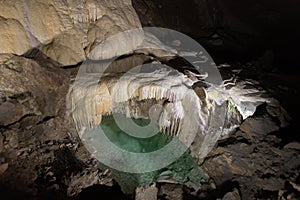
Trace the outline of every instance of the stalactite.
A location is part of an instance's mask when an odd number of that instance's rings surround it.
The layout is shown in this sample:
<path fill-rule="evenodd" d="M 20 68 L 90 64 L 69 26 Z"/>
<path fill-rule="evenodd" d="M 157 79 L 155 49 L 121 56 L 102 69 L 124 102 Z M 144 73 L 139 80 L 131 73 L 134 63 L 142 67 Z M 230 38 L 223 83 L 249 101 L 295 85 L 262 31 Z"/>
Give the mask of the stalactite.
<path fill-rule="evenodd" d="M 87 79 L 80 81 L 71 88 L 69 95 L 71 96 L 71 106 L 72 110 L 71 114 L 73 118 L 78 130 L 80 130 L 84 127 L 88 129 L 92 129 L 98 125 L 101 121 L 102 115 L 107 115 L 111 113 L 121 113 L 126 114 L 127 117 L 141 118 L 149 118 L 149 109 L 155 104 L 159 104 L 164 108 L 158 120 L 160 129 L 172 135 L 178 135 L 180 124 L 185 115 L 184 106 L 195 106 L 199 111 L 201 111 L 199 102 L 198 105 L 183 105 L 182 101 L 186 96 L 186 92 L 193 96 L 191 98 L 199 99 L 198 98 L 191 88 L 189 88 L 182 83 L 188 82 L 183 74 L 178 73 L 170 76 L 169 71 L 163 70 L 159 70 L 159 72 L 149 78 L 143 79 L 138 77 L 146 77 L 147 74 L 140 73 L 133 75 L 124 75 L 121 79 L 109 77 L 109 79 L 103 78 L 100 84 L 91 81 L 87 84 Z M 88 128 L 84 124 L 89 124 Z M 164 104 L 164 101 L 168 101 L 169 102 Z"/>
<path fill-rule="evenodd" d="M 173 73 L 164 68 L 159 68 L 150 73 L 137 72 L 129 71 L 123 74 L 105 74 L 100 80 L 94 80 L 93 73 L 89 73 L 77 80 L 70 89 L 69 96 L 70 114 L 77 128 L 78 132 L 83 133 L 83 130 L 88 131 L 98 126 L 101 122 L 102 116 L 116 113 L 125 115 L 129 118 L 138 118 L 151 119 L 149 112 L 152 106 L 158 105 L 162 108 L 155 116 L 154 122 L 162 133 L 177 137 L 180 141 L 187 145 L 193 140 L 196 134 L 197 142 L 193 143 L 191 147 L 192 153 L 202 160 L 213 147 L 215 143 L 221 136 L 230 132 L 241 123 L 241 119 L 254 114 L 256 106 L 264 102 L 270 102 L 270 99 L 260 97 L 257 89 L 246 89 L 246 82 L 235 83 L 232 87 L 228 88 L 222 86 L 210 85 L 206 88 L 202 87 L 196 87 L 192 88 L 194 81 L 188 78 L 188 76 L 179 72 Z"/>

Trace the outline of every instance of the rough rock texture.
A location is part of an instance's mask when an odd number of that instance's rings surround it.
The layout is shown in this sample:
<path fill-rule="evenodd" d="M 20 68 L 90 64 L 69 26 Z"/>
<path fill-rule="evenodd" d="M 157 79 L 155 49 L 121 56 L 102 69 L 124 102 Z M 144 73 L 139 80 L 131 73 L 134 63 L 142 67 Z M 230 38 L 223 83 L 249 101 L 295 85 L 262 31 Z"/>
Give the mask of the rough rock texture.
<path fill-rule="evenodd" d="M 8 56 L 9 59 L 0 63 L 1 78 L 0 79 L 0 97 L 1 95 L 0 108 L 1 113 L 0 121 L 1 143 L 0 151 L 1 155 L 1 164 L 7 164 L 7 168 L 1 178 L 1 184 L 17 191 L 34 193 L 35 189 L 28 187 L 37 179 L 36 162 L 40 165 L 47 160 L 48 153 L 41 154 L 43 146 L 37 150 L 37 146 L 43 145 L 48 142 L 62 138 L 67 137 L 67 131 L 63 124 L 64 108 L 65 100 L 64 95 L 67 90 L 69 81 L 68 74 L 54 65 L 52 61 L 44 59 L 41 54 L 41 57 L 34 60 L 27 58 L 15 56 Z M 13 182 L 16 180 L 20 180 L 18 186 Z M 28 158 L 29 154 L 33 157 Z"/>
<path fill-rule="evenodd" d="M 66 199 L 72 197 L 83 199 L 92 194 L 107 195 L 116 199 L 134 199 L 121 193 L 119 188 L 113 180 L 109 171 L 103 171 L 98 168 L 98 164 L 80 142 L 75 130 L 64 121 L 64 112 L 59 111 L 65 109 L 65 97 L 69 80 L 66 70 L 56 68 L 54 62 L 41 56 L 35 59 L 6 55 L 0 59 L 7 61 L 1 64 L 1 71 L 9 76 L 1 76 L 1 88 L 1 102 L 0 109 L 1 113 L 0 138 L 0 188 L 1 194 L 6 194 L 16 198 L 53 198 Z M 282 129 L 286 116 L 280 108 L 264 106 L 256 111 L 255 116 L 246 120 L 237 131 L 220 141 L 216 147 L 203 162 L 202 166 L 212 179 L 203 185 L 197 193 L 181 185 L 161 183 L 157 184 L 158 192 L 158 199 L 195 199 L 238 198 L 239 196 L 243 199 L 266 198 L 276 199 L 280 197 L 287 199 L 299 199 L 299 140 L 293 139 L 291 130 Z M 249 70 L 249 66 L 239 67 L 243 71 Z M 226 77 L 227 68 L 222 69 L 222 74 Z M 27 77 L 31 78 L 37 83 L 32 85 Z M 233 65 L 230 70 L 236 71 Z M 13 84 L 8 86 L 8 81 Z M 56 91 L 53 95 L 52 91 Z M 9 108 L 11 112 L 7 112 Z"/>
<path fill-rule="evenodd" d="M 154 186 L 156 185 L 151 185 L 153 186 L 147 186 L 139 188 L 138 187 L 136 191 L 136 195 L 135 199 L 138 200 L 157 200 L 157 192 L 158 192 L 156 187 Z"/>
<path fill-rule="evenodd" d="M 285 197 L 291 193 L 287 191 L 290 183 L 294 183 L 299 181 L 299 150 L 295 149 L 282 148 L 282 138 L 284 133 L 278 133 L 279 127 L 270 117 L 262 107 L 263 116 L 256 116 L 245 121 L 237 132 L 230 137 L 219 142 L 218 147 L 211 152 L 206 159 L 203 166 L 216 183 L 217 187 L 227 182 L 234 187 L 238 186 L 242 199 L 252 199 L 269 197 L 273 199 Z M 264 128 L 260 125 L 263 124 Z"/>
<path fill-rule="evenodd" d="M 106 45 L 90 54 L 108 36 L 140 25 L 130 1 L 81 0 L 51 1 L 32 1 L 0 0 L 0 159 L 0 194 L 2 198 L 7 196 L 11 199 L 86 199 L 94 194 L 98 197 L 108 196 L 113 199 L 131 199 L 135 197 L 124 195 L 108 170 L 100 170 L 99 164 L 83 146 L 74 127 L 65 121 L 66 104 L 65 100 L 70 82 L 70 71 L 75 74 L 78 68 L 67 69 L 66 65 L 76 65 L 90 55 L 91 59 L 110 58 L 125 51 L 113 47 L 111 52 L 102 52 Z M 157 182 L 158 199 L 266 199 L 300 199 L 299 151 L 300 143 L 297 124 L 289 128 L 285 128 L 290 120 L 284 109 L 276 104 L 260 106 L 253 117 L 246 119 L 239 128 L 218 142 L 215 148 L 212 144 L 213 151 L 200 164 L 212 178 L 197 191 L 178 184 Z M 276 18 L 276 10 L 270 9 L 282 7 L 275 1 L 270 2 L 271 8 L 264 6 L 268 1 L 260 1 L 250 5 L 215 1 L 191 1 L 182 6 L 192 10 L 200 10 L 200 16 L 192 14 L 186 15 L 188 20 L 195 20 L 186 24 L 185 18 L 180 15 L 174 20 L 174 15 L 161 11 L 165 3 L 161 2 L 153 4 L 155 7 L 145 10 L 145 16 L 152 16 L 151 11 L 158 10 L 163 16 L 163 23 L 170 21 L 190 28 L 190 25 L 208 23 L 203 29 L 194 28 L 200 36 L 208 37 L 207 43 L 215 47 L 223 44 L 240 49 L 239 41 L 253 42 L 252 37 L 264 30 L 264 26 Z M 272 52 L 266 52 L 264 58 L 244 66 L 239 65 L 233 66 L 227 65 L 219 66 L 225 79 L 237 74 L 260 91 L 264 89 L 284 103 L 295 118 L 299 115 L 298 100 L 294 97 L 299 95 L 298 77 L 272 73 L 265 74 L 258 63 L 262 63 L 268 72 L 273 59 Z M 253 14 L 243 13 L 241 7 L 256 11 L 255 18 L 261 19 L 258 27 L 254 31 L 250 26 L 256 27 L 257 23 L 251 24 Z M 184 10 L 176 8 L 176 2 L 182 5 L 182 1 L 173 1 L 171 7 L 178 12 L 182 12 L 182 16 L 186 14 Z M 201 101 L 207 96 L 201 89 L 196 89 Z M 273 24 L 275 28 L 266 33 L 265 39 L 283 23 Z M 229 11 L 235 8 L 235 19 L 231 19 Z M 287 31 L 289 36 L 297 35 L 297 31 Z M 127 62 L 134 66 L 144 61 L 140 60 L 136 62 Z M 98 70 L 93 66 L 88 69 L 91 73 Z M 155 25 L 161 17 L 153 20 L 147 17 Z M 117 73 L 119 64 L 110 70 Z M 222 17 L 221 9 L 226 23 L 219 21 Z M 285 47 L 285 42 L 279 42 L 279 47 Z M 236 19 L 243 14 L 242 23 Z M 130 43 L 129 50 L 138 43 Z M 229 104 L 224 104 L 228 109 L 233 107 Z M 125 71 L 132 67 L 126 64 Z M 195 33 L 193 27 L 189 31 Z M 64 70 L 58 67 L 65 66 Z M 150 53 L 141 51 L 137 53 Z M 277 34 L 272 39 L 277 39 Z M 289 15 L 294 16 L 293 11 Z M 246 32 L 243 36 L 238 35 Z"/>
<path fill-rule="evenodd" d="M 20 1 L 14 0 L 5 1 L 1 1 L 0 16 L 0 23 L 1 27 L 0 34 L 0 53 L 11 53 L 19 55 L 23 55 L 33 48 L 38 48 L 49 57 L 63 65 L 74 65 L 82 62 L 93 48 L 103 41 L 108 37 L 120 32 L 133 28 L 140 28 L 140 23 L 134 9 L 132 8 L 130 0 L 118 1 L 104 0 L 87 0 L 47 1 L 42 0 L 34 1 L 24 0 Z M 133 42 L 138 39 L 129 38 L 132 42 L 126 48 L 134 48 L 136 44 Z"/>
<path fill-rule="evenodd" d="M 59 103 L 64 102 L 63 94 L 65 93 L 68 87 L 68 75 L 62 70 L 57 68 L 54 62 L 50 61 L 47 63 L 41 63 L 47 60 L 41 57 L 35 60 L 29 58 L 14 56 L 10 56 L 8 59 L 0 63 L 1 66 L 0 71 L 1 75 L 0 80 L 0 97 L 2 101 L 0 109 L 6 114 L 1 116 L 0 126 L 6 126 L 18 121 L 24 116 L 29 115 L 36 115 L 53 116 L 58 115 L 65 111 L 61 107 L 57 107 L 53 102 L 57 102 Z M 11 112 L 4 112 L 9 111 Z"/>
<path fill-rule="evenodd" d="M 13 198 L 32 199 L 37 196 L 40 198 L 49 198 L 53 195 L 60 199 L 78 195 L 85 188 L 94 185 L 100 185 L 105 184 L 108 186 L 113 184 L 108 172 L 99 170 L 95 161 L 90 157 L 88 153 L 76 138 L 76 134 L 73 128 L 68 125 L 65 120 L 65 97 L 67 93 L 70 81 L 70 73 L 58 67 L 56 62 L 46 58 L 40 51 L 34 59 L 11 55 L 2 55 L 3 60 L 0 64 L 0 157 L 0 189 L 1 195 Z"/>
<path fill-rule="evenodd" d="M 257 122 L 243 131 L 239 130 L 228 137 L 219 141 L 217 146 L 206 158 L 202 166 L 212 179 L 209 183 L 203 185 L 197 193 L 183 187 L 174 185 L 161 185 L 158 195 L 160 199 L 247 199 L 299 199 L 300 195 L 299 186 L 299 166 L 299 150 L 298 148 L 299 142 L 292 142 L 286 140 L 287 134 L 298 134 L 291 129 L 278 131 L 280 124 L 274 124 L 274 120 L 267 112 L 263 105 L 253 117 L 247 119 L 244 123 L 254 120 Z M 264 132 L 262 128 L 260 133 L 251 131 L 260 123 L 268 121 L 268 131 Z"/>

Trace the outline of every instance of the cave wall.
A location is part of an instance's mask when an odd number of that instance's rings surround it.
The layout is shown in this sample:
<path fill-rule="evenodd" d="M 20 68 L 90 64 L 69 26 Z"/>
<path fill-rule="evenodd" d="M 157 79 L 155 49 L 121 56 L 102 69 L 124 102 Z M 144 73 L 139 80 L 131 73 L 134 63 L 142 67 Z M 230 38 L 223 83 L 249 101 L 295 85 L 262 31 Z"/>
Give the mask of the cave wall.
<path fill-rule="evenodd" d="M 297 64 L 297 53 L 291 48 L 300 44 L 298 37 L 300 34 L 300 12 L 298 12 L 300 4 L 297 0 L 291 0 L 283 1 L 277 0 L 273 1 L 269 0 L 256 0 L 252 1 L 248 0 L 241 1 L 235 0 L 229 0 L 225 1 L 217 0 L 185 0 L 184 2 L 180 0 L 167 1 L 153 0 L 133 0 L 133 5 L 139 16 L 143 26 L 158 26 L 173 29 L 184 33 L 197 40 L 217 59 L 219 58 L 223 62 L 231 59 L 238 60 L 245 60 L 264 55 L 268 49 L 275 55 L 275 62 L 278 66 L 282 65 L 289 68 Z"/>
<path fill-rule="evenodd" d="M 141 25 L 135 11 L 132 7 L 130 0 L 89 0 L 85 1 L 79 0 L 54 1 L 50 0 L 22 1 L 12 0 L 8 1 L 4 0 L 0 0 L 0 54 L 5 54 L 26 55 L 31 54 L 32 49 L 38 49 L 51 59 L 58 62 L 63 66 L 67 66 L 75 65 L 85 60 L 93 49 L 100 43 L 107 39 L 108 37 L 132 28 L 139 28 Z M 139 41 L 137 36 L 133 39 L 128 48 L 135 48 L 135 41 Z M 117 52 L 108 52 L 109 59 L 112 54 Z M 94 51 L 93 55 L 99 53 Z M 131 41 L 131 38 L 126 39 Z"/>

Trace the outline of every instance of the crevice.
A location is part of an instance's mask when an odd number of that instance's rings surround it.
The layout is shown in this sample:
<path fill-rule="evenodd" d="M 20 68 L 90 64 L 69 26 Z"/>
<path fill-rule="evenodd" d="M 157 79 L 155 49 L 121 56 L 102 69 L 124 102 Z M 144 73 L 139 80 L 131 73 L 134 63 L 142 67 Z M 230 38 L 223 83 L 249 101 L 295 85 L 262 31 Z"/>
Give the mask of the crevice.
<path fill-rule="evenodd" d="M 12 123 L 6 125 L 0 124 L 0 128 L 5 129 L 10 129 L 8 128 L 19 123 L 23 120 L 28 117 L 34 116 L 38 116 L 36 114 L 30 113 L 28 114 L 27 114 L 23 116 L 18 120 Z"/>
<path fill-rule="evenodd" d="M 44 123 L 52 119 L 56 118 L 56 116 L 45 116 L 42 120 L 37 123 L 37 125 L 43 124 Z"/>

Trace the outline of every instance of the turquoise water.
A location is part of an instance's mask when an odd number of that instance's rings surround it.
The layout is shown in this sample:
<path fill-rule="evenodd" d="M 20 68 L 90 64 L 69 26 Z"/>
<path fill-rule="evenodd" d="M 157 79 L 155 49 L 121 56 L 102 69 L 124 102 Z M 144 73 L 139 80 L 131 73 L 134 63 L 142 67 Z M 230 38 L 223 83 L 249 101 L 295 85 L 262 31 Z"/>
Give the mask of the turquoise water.
<path fill-rule="evenodd" d="M 158 150 L 166 145 L 170 142 L 172 138 L 169 135 L 159 132 L 155 135 L 151 137 L 147 138 L 137 138 L 130 135 L 129 135 L 119 128 L 114 119 L 113 116 L 104 116 L 100 125 L 103 131 L 109 140 L 114 144 L 120 148 L 126 150 L 130 152 L 141 153 L 146 153 Z M 132 118 L 132 119 L 137 125 L 142 126 L 140 127 L 147 126 L 150 122 L 150 120 L 146 119 L 136 119 Z M 125 115 L 124 118 L 126 118 Z"/>
<path fill-rule="evenodd" d="M 112 175 L 114 179 L 120 185 L 123 192 L 128 193 L 133 193 L 136 187 L 150 184 L 155 182 L 160 178 L 162 174 L 167 174 L 175 179 L 179 184 L 183 184 L 189 187 L 193 187 L 195 188 L 200 187 L 201 183 L 207 181 L 208 177 L 204 171 L 199 167 L 197 163 L 197 159 L 193 158 L 190 154 L 190 150 L 188 150 L 171 164 L 159 170 L 154 171 L 145 173 L 128 173 L 119 171 L 111 168 L 104 165 L 100 165 L 103 170 L 108 168 L 112 171 Z M 129 135 L 120 129 L 114 120 L 113 116 L 105 116 L 102 121 L 100 125 L 103 131 L 109 140 L 115 145 L 125 150 L 132 152 L 140 153 L 147 152 L 151 152 L 159 149 L 163 147 L 169 143 L 172 139 L 172 137 L 166 134 L 160 132 L 156 134 L 156 135 L 146 139 L 133 137 Z M 150 122 L 150 120 L 144 119 L 132 119 L 137 125 L 142 126 L 147 126 Z M 150 165 L 152 163 L 147 163 Z"/>

